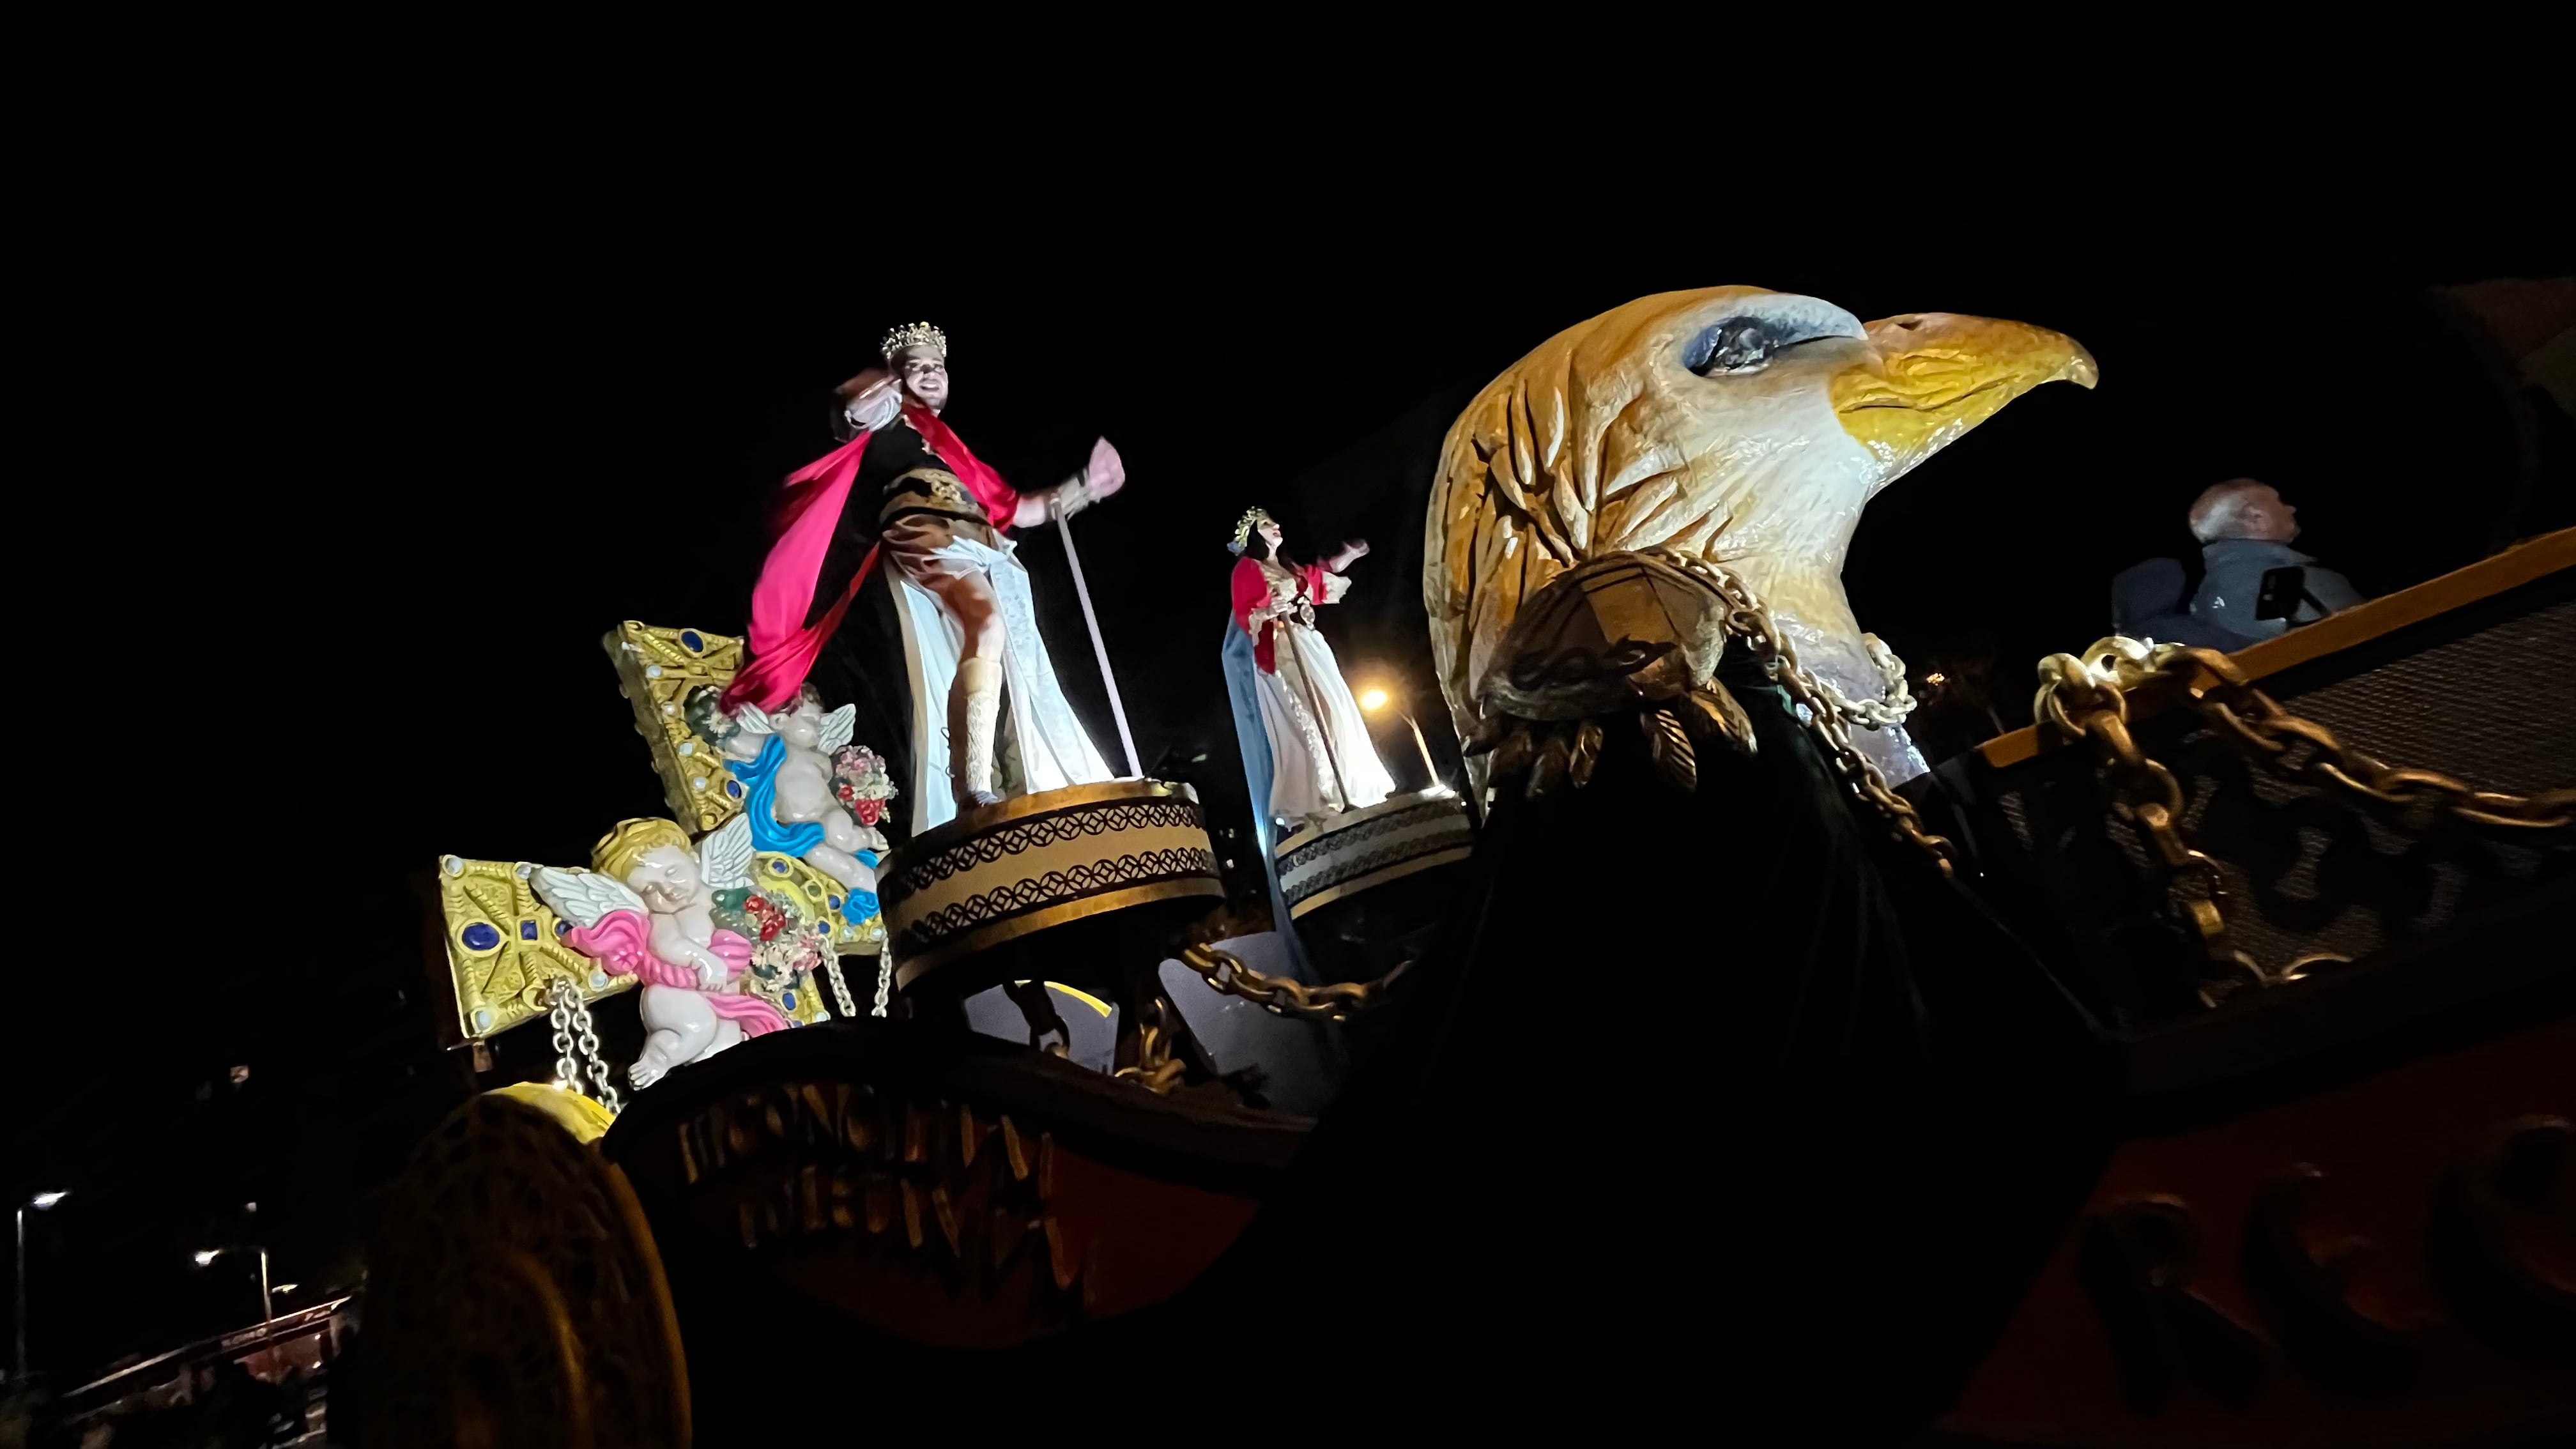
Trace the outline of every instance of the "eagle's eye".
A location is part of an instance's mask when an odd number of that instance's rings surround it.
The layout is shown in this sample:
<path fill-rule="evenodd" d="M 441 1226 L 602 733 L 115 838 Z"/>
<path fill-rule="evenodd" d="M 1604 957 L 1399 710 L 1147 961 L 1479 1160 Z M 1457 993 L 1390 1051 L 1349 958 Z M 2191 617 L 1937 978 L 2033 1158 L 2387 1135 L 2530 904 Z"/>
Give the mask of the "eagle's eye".
<path fill-rule="evenodd" d="M 1780 344 L 1769 328 L 1756 318 L 1730 318 L 1702 330 L 1684 347 L 1682 361 L 1687 370 L 1702 377 L 1755 371 L 1764 365 Z"/>

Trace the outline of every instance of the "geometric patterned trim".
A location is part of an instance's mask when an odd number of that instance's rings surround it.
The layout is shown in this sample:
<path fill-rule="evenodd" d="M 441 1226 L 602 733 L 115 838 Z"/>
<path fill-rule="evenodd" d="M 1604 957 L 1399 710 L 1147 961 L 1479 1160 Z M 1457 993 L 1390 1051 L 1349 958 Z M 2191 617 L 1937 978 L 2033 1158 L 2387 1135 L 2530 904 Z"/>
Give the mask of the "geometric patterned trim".
<path fill-rule="evenodd" d="M 1413 874 L 1472 859 L 1474 846 L 1466 841 L 1405 858 L 1371 873 L 1352 878 L 1339 884 L 1305 893 L 1289 904 L 1291 917 L 1301 921 L 1310 913 L 1338 901 Z"/>
<path fill-rule="evenodd" d="M 898 868 L 881 888 L 885 905 L 890 907 L 957 874 L 1064 841 L 1135 829 L 1180 828 L 1204 829 L 1203 817 L 1197 805 L 1179 800 L 1094 802 L 1028 818 L 977 835 L 918 863 L 904 861 L 899 850 L 894 858 Z"/>
<path fill-rule="evenodd" d="M 1216 877 L 1219 869 L 1211 852 L 1205 849 L 1178 848 L 1143 852 L 1084 864 L 1020 881 L 958 901 L 905 927 L 900 955 L 910 956 L 965 931 L 1113 890 L 1183 879 Z"/>
<path fill-rule="evenodd" d="M 1455 799 L 1427 801 L 1418 806 L 1359 824 L 1346 830 L 1329 833 L 1302 846 L 1278 861 L 1278 872 L 1283 881 L 1306 866 L 1396 832 L 1417 830 L 1430 819 L 1456 819 L 1461 836 L 1471 832 Z M 1358 872 L 1336 868 L 1314 883 L 1318 888 Z M 1410 842 L 1403 853 L 1411 853 L 1422 847 Z M 1377 858 L 1373 851 L 1367 858 Z"/>
<path fill-rule="evenodd" d="M 1312 879 L 1300 881 L 1294 892 L 1286 895 L 1292 908 L 1307 898 L 1335 886 L 1375 872 L 1387 866 L 1461 846 L 1470 836 L 1463 828 L 1453 836 L 1446 833 L 1395 842 L 1335 859 Z"/>

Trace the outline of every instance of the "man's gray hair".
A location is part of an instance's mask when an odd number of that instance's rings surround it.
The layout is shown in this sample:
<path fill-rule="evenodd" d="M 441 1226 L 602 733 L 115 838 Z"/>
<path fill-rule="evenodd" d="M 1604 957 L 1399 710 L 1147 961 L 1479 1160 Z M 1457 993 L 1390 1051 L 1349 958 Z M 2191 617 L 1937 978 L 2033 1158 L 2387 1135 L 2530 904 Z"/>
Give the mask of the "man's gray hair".
<path fill-rule="evenodd" d="M 2204 491 L 2191 507 L 2188 516 L 2190 530 L 2198 541 L 2205 543 L 2239 536 L 2245 508 L 2253 493 L 2267 485 L 2251 478 L 2238 478 L 2214 485 Z"/>

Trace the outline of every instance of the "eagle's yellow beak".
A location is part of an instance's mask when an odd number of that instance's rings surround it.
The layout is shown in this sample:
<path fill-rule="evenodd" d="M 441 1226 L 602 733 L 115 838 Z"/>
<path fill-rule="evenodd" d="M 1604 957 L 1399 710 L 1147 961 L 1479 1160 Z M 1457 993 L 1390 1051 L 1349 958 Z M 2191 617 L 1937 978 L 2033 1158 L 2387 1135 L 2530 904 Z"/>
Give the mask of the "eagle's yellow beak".
<path fill-rule="evenodd" d="M 2066 379 L 2089 389 L 2098 381 L 2098 365 L 2082 346 L 2064 334 L 2017 322 L 1945 313 L 1904 314 L 1865 325 L 1873 356 L 1833 376 L 1830 398 L 1842 428 L 1881 460 L 1877 487 L 1893 481 L 2022 394 L 2045 383 Z"/>

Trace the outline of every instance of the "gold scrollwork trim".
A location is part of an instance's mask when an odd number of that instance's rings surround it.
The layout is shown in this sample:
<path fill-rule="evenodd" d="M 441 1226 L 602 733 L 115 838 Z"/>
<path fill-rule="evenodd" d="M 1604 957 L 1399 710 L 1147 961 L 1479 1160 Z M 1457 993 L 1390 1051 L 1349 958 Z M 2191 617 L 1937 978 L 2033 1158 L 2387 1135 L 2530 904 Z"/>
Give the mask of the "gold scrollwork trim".
<path fill-rule="evenodd" d="M 966 955 L 1006 943 L 1046 929 L 1138 905 L 1197 896 L 1223 898 L 1223 885 L 1212 877 L 1195 877 L 1122 888 L 1043 908 L 1002 921 L 979 925 L 918 953 L 899 956 L 895 978 L 898 988 L 906 988 L 926 975 Z"/>

